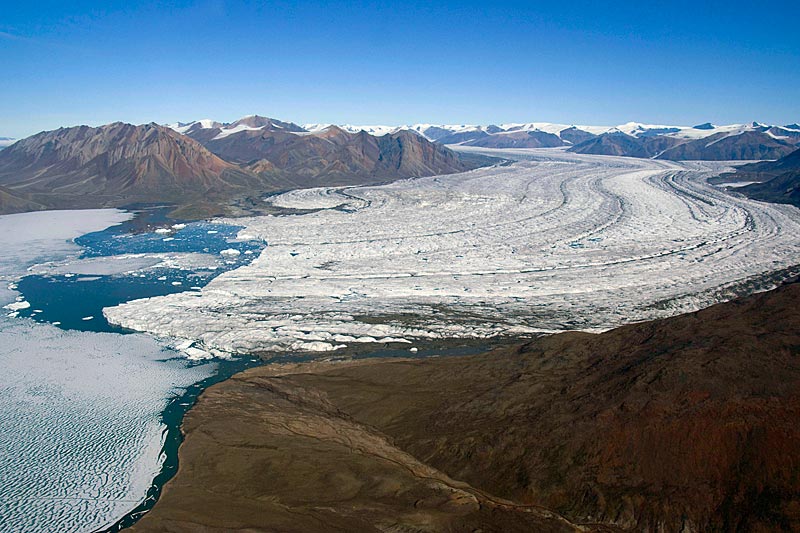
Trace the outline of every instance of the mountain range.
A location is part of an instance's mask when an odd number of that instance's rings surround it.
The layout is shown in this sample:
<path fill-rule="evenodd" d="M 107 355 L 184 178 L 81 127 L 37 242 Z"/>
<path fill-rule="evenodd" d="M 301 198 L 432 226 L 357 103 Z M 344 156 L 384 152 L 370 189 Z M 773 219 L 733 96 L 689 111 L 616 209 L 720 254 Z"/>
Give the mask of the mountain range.
<path fill-rule="evenodd" d="M 0 213 L 56 208 L 120 207 L 140 203 L 167 203 L 176 205 L 175 215 L 189 218 L 262 212 L 265 207 L 260 199 L 267 193 L 299 188 L 374 184 L 409 177 L 456 173 L 499 161 L 473 153 L 457 153 L 447 147 L 524 148 L 561 148 L 575 153 L 680 160 L 780 160 L 800 148 L 800 125 L 773 126 L 758 123 L 722 126 L 707 123 L 689 127 L 629 123 L 614 127 L 537 123 L 504 124 L 487 126 L 418 124 L 410 126 L 365 126 L 318 124 L 300 125 L 253 114 L 230 123 L 206 120 L 185 123 L 132 125 L 119 122 L 98 127 L 80 126 L 38 133 L 0 150 Z M 778 180 L 781 162 L 774 170 L 742 169 L 747 173 L 772 180 L 772 185 L 745 187 L 740 191 L 761 199 L 796 202 L 797 174 L 787 175 Z M 3 137 L 0 145 L 12 140 Z"/>
<path fill-rule="evenodd" d="M 264 193 L 307 187 L 371 184 L 402 178 L 460 172 L 486 163 L 490 158 L 462 158 L 448 148 L 405 130 L 376 137 L 363 132 L 351 133 L 333 126 L 311 132 L 293 124 L 251 115 L 228 125 L 205 121 L 168 127 L 152 123 L 138 126 L 119 122 L 98 127 L 81 126 L 42 132 L 17 142 L 0 152 L 0 213 L 52 208 L 118 207 L 140 203 L 168 203 L 178 207 L 174 215 L 191 218 L 256 211 Z"/>
<path fill-rule="evenodd" d="M 800 146 L 800 124 L 777 126 L 758 123 L 719 126 L 709 123 L 692 126 L 651 125 L 632 122 L 613 127 L 558 124 L 541 122 L 481 126 L 477 125 L 443 125 L 421 124 L 405 126 L 363 126 L 345 125 L 340 127 L 351 132 L 391 133 L 406 129 L 420 134 L 430 140 L 444 144 L 493 148 L 542 148 L 562 146 L 575 153 L 653 158 L 672 160 L 748 160 L 777 159 L 790 153 Z M 305 128 L 313 130 L 325 125 L 309 124 Z"/>
<path fill-rule="evenodd" d="M 454 152 L 406 130 L 401 130 L 373 135 L 365 131 L 351 132 L 334 125 L 309 131 L 295 124 L 257 116 L 249 116 L 229 124 L 207 121 L 200 121 L 179 126 L 172 125 L 175 130 L 198 141 L 215 154 L 257 174 L 268 177 L 281 177 L 292 180 L 297 187 L 325 185 L 352 185 L 411 176 L 424 176 L 464 171 L 466 167 Z"/>

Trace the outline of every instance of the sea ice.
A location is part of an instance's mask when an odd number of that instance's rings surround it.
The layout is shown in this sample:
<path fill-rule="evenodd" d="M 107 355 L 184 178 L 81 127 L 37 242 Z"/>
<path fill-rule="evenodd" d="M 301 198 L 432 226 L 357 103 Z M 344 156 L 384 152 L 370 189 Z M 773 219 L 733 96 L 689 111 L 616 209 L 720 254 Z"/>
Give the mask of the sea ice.
<path fill-rule="evenodd" d="M 149 336 L 63 331 L 57 327 L 11 316 L 0 318 L 0 477 L 0 531 L 50 532 L 55 531 L 93 531 L 115 521 L 142 500 L 163 459 L 160 455 L 163 432 L 160 414 L 170 397 L 182 388 L 205 378 L 214 370 L 211 365 L 189 367 L 183 358 L 174 358 Z M 17 281 L 33 263 L 54 262 L 62 264 L 75 260 L 81 249 L 71 239 L 128 220 L 131 214 L 115 210 L 45 211 L 0 217 L 0 304 L 23 305 L 14 291 Z"/>
<path fill-rule="evenodd" d="M 180 389 L 206 377 L 212 369 L 208 366 L 189 368 L 182 358 L 164 361 L 174 355 L 163 350 L 154 339 L 140 335 L 122 335 L 64 331 L 50 325 L 25 320 L 0 318 L 0 363 L 4 367 L 0 384 L 0 478 L 0 531 L 50 532 L 55 531 L 91 531 L 113 522 L 136 505 L 144 496 L 159 468 L 163 426 L 158 419 L 170 396 Z"/>
<path fill-rule="evenodd" d="M 10 311 L 17 311 L 29 308 L 31 307 L 30 303 L 21 299 L 20 301 L 16 301 L 12 303 L 5 305 L 4 308 Z"/>

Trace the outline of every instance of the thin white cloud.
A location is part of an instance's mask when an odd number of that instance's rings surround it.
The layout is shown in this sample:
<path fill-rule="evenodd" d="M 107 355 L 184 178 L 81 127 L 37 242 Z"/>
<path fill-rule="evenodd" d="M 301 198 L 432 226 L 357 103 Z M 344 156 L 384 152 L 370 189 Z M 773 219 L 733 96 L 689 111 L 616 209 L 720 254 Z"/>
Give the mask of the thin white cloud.
<path fill-rule="evenodd" d="M 11 32 L 0 30 L 0 39 L 19 41 L 33 42 L 34 39 L 20 35 Z"/>

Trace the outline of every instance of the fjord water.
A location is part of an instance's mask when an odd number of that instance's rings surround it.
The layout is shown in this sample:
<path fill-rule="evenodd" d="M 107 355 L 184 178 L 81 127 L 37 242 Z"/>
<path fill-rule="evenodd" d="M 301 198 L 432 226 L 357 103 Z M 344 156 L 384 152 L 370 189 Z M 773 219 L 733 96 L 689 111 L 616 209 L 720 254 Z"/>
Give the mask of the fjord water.
<path fill-rule="evenodd" d="M 122 224 L 75 238 L 75 243 L 83 248 L 81 259 L 116 257 L 131 254 L 159 257 L 164 254 L 198 254 L 221 259 L 191 268 L 176 268 L 168 263 L 161 268 L 156 264 L 149 268 L 125 272 L 117 272 L 104 266 L 89 270 L 89 275 L 82 275 L 60 269 L 58 274 L 50 273 L 24 276 L 18 283 L 18 290 L 31 306 L 19 311 L 19 315 L 73 330 L 101 332 L 122 332 L 121 328 L 110 326 L 103 316 L 102 309 L 132 300 L 198 289 L 221 273 L 249 262 L 264 246 L 262 241 L 235 240 L 240 228 L 236 226 L 198 222 L 177 225 L 165 219 L 163 208 L 140 211 L 136 217 Z M 111 274 L 97 274 L 109 270 Z"/>
<path fill-rule="evenodd" d="M 250 358 L 231 362 L 193 363 L 147 336 L 125 333 L 108 325 L 102 317 L 102 307 L 130 299 L 199 287 L 219 273 L 247 262 L 264 243 L 232 240 L 238 228 L 204 223 L 186 224 L 155 234 L 151 222 L 141 229 L 142 221 L 159 215 L 151 211 L 131 221 L 129 214 L 115 210 L 30 213 L 0 217 L 0 305 L 16 304 L 0 316 L 0 457 L 0 531 L 91 531 L 111 526 L 147 498 L 152 499 L 161 485 L 152 480 L 169 474 L 169 469 L 160 467 L 179 442 L 178 423 L 204 385 L 254 363 Z M 153 255 L 165 265 L 120 272 L 96 267 L 132 250 L 144 265 Z M 206 257 L 198 271 L 171 267 L 163 254 L 180 254 L 192 251 Z M 91 268 L 111 272 L 100 275 L 73 274 L 94 258 L 102 259 Z M 25 276 L 28 268 L 41 263 L 56 265 L 55 272 Z M 219 252 L 234 249 L 238 252 L 220 256 Z"/>

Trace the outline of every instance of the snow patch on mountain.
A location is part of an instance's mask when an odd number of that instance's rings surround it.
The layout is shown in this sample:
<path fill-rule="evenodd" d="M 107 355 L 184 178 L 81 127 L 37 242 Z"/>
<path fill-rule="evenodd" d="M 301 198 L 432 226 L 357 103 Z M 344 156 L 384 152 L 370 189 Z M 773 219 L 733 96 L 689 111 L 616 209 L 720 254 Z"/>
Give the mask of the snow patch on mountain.
<path fill-rule="evenodd" d="M 201 120 L 185 123 L 179 122 L 165 125 L 180 134 L 184 134 L 193 128 L 198 129 L 212 129 L 219 126 L 219 123 L 211 119 L 201 119 Z"/>

